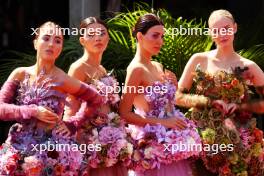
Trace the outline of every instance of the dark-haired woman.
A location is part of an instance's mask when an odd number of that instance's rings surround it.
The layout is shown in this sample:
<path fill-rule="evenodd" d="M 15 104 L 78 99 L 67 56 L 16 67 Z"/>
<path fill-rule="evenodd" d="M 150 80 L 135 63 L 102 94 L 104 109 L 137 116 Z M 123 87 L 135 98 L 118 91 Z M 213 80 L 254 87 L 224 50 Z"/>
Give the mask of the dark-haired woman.
<path fill-rule="evenodd" d="M 177 152 L 173 153 L 165 149 L 164 145 L 171 144 L 181 138 L 184 145 L 188 138 L 194 143 L 199 142 L 199 137 L 196 131 L 184 117 L 182 113 L 175 109 L 175 93 L 177 86 L 177 80 L 175 75 L 171 72 L 167 70 L 164 71 L 163 66 L 159 63 L 151 60 L 153 56 L 158 54 L 163 44 L 164 26 L 161 20 L 153 14 L 145 14 L 139 18 L 134 28 L 133 33 L 137 41 L 137 48 L 135 56 L 127 69 L 127 73 L 123 95 L 120 104 L 120 114 L 130 125 L 131 135 L 135 141 L 135 148 L 132 167 L 135 169 L 136 175 L 159 176 L 182 176 L 193 175 L 190 166 L 186 158 L 196 154 L 187 151 L 183 151 L 182 155 Z M 132 109 L 134 105 L 135 109 L 133 113 Z M 189 135 L 191 131 L 193 136 Z M 178 157 L 172 158 L 177 155 Z"/>
<path fill-rule="evenodd" d="M 88 17 L 81 22 L 80 29 L 83 33 L 79 39 L 82 46 L 83 46 L 84 52 L 83 56 L 71 65 L 68 74 L 72 77 L 84 82 L 89 85 L 93 85 L 100 93 L 104 97 L 104 101 L 103 105 L 97 107 L 95 111 L 84 105 L 83 102 L 73 96 L 68 97 L 69 106 L 65 109 L 65 121 L 71 121 L 82 116 L 86 116 L 86 119 L 77 131 L 77 140 L 79 144 L 84 144 L 98 146 L 94 151 L 87 151 L 85 158 L 85 162 L 83 165 L 82 175 L 97 176 L 125 176 L 129 174 L 125 166 L 132 153 L 132 146 L 126 139 L 126 134 L 123 122 L 121 122 L 117 113 L 118 104 L 120 99 L 118 93 L 115 89 L 117 88 L 118 84 L 114 77 L 110 75 L 108 75 L 106 69 L 101 64 L 102 56 L 109 42 L 109 36 L 106 24 L 100 19 L 93 17 Z"/>
<path fill-rule="evenodd" d="M 78 175 L 79 170 L 82 160 L 82 156 L 79 151 L 72 151 L 71 145 L 75 142 L 71 139 L 65 138 L 58 133 L 65 131 L 66 127 L 64 123 L 60 122 L 62 117 L 64 105 L 67 93 L 71 94 L 84 100 L 91 106 L 97 106 L 102 102 L 102 98 L 96 89 L 86 85 L 79 81 L 70 77 L 54 65 L 55 61 L 61 52 L 63 44 L 63 38 L 61 28 L 53 22 L 46 22 L 38 29 L 34 42 L 34 46 L 36 50 L 36 64 L 29 67 L 21 67 L 14 70 L 11 74 L 6 82 L 1 89 L 0 94 L 0 120 L 15 120 L 19 122 L 13 125 L 9 132 L 8 138 L 4 144 L 0 147 L 0 175 L 32 175 L 36 176 L 45 175 Z M 64 150 L 58 149 L 57 145 L 69 145 L 68 150 Z"/>

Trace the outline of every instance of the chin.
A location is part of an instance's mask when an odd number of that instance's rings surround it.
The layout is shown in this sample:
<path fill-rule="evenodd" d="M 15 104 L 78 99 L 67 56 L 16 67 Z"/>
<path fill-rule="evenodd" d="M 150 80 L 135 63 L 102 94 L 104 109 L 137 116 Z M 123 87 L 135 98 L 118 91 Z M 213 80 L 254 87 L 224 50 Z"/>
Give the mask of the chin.
<path fill-rule="evenodd" d="M 93 53 L 103 53 L 104 51 L 104 49 L 99 48 L 95 48 L 93 51 Z"/>
<path fill-rule="evenodd" d="M 228 42 L 223 43 L 219 44 L 219 47 L 222 48 L 231 47 L 232 45 L 232 43 Z"/>
<path fill-rule="evenodd" d="M 160 51 L 156 52 L 154 52 L 151 54 L 155 56 L 158 55 Z"/>

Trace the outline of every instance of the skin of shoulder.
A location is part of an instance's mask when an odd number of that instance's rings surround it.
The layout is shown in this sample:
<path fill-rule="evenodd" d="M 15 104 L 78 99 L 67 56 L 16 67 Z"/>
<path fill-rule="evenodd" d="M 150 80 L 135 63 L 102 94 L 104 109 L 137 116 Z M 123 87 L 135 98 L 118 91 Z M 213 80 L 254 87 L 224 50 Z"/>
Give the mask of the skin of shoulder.
<path fill-rule="evenodd" d="M 57 81 L 63 83 L 61 87 L 62 89 L 62 91 L 72 94 L 76 93 L 79 90 L 80 86 L 80 81 L 76 79 L 71 77 L 64 72 L 64 71 L 59 68 L 56 68 L 56 73 L 55 71 Z"/>
<path fill-rule="evenodd" d="M 150 61 L 160 69 L 163 70 L 163 65 L 161 63 L 154 61 Z"/>
<path fill-rule="evenodd" d="M 244 64 L 244 65 L 248 67 L 249 69 L 250 75 L 251 73 L 253 77 L 251 81 L 252 81 L 254 86 L 264 86 L 264 74 L 260 67 L 254 62 L 248 59 L 244 58 L 241 56 L 240 55 L 240 59 Z"/>
<path fill-rule="evenodd" d="M 138 74 L 142 74 L 144 69 L 144 65 L 141 63 L 132 61 L 128 66 L 127 68 L 127 72 L 131 72 L 129 73 L 133 72 L 136 72 Z"/>
<path fill-rule="evenodd" d="M 82 62 L 80 62 L 80 59 L 76 61 L 72 64 L 71 65 L 68 72 L 68 75 L 77 79 L 81 81 L 84 81 L 85 79 L 85 75 L 84 68 Z"/>
<path fill-rule="evenodd" d="M 181 77 L 178 83 L 179 89 L 177 90 L 182 91 L 185 89 L 189 90 L 191 88 L 193 81 L 193 76 L 195 76 L 191 73 L 194 73 L 197 65 L 200 64 L 202 68 L 203 68 L 206 62 L 207 62 L 208 56 L 211 53 L 209 52 L 205 52 L 201 53 L 196 53 L 193 55 L 191 57 L 187 63 L 185 67 Z"/>
<path fill-rule="evenodd" d="M 29 68 L 31 67 L 19 67 L 14 70 L 12 72 L 9 76 L 7 80 L 8 81 L 16 80 L 21 81 L 23 80 L 25 73 L 25 71 Z"/>

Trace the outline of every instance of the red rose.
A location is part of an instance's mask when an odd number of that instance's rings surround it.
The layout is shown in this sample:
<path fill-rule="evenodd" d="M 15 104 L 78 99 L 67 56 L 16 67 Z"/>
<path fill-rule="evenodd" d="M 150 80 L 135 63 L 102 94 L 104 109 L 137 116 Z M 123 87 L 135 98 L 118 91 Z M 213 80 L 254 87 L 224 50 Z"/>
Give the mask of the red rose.
<path fill-rule="evenodd" d="M 263 132 L 260 130 L 256 128 L 255 128 L 253 132 L 253 134 L 255 138 L 256 142 L 261 142 L 263 138 Z"/>
<path fill-rule="evenodd" d="M 240 123 L 244 124 L 248 122 L 248 120 L 250 120 L 252 116 L 252 114 L 246 111 L 241 111 L 236 113 L 235 119 L 240 121 Z"/>
<path fill-rule="evenodd" d="M 233 79 L 235 80 L 232 80 L 231 85 L 235 87 L 236 86 L 238 85 L 239 81 L 237 79 Z"/>
<path fill-rule="evenodd" d="M 221 168 L 221 173 L 225 175 L 228 174 L 232 173 L 231 172 L 231 170 L 228 165 L 225 165 L 225 166 Z"/>
<path fill-rule="evenodd" d="M 19 159 L 19 155 L 17 154 L 15 154 L 11 157 L 15 160 L 18 160 Z"/>
<path fill-rule="evenodd" d="M 16 169 L 17 168 L 16 163 L 8 163 L 10 164 L 6 165 L 6 169 L 10 172 L 8 173 L 13 173 Z"/>

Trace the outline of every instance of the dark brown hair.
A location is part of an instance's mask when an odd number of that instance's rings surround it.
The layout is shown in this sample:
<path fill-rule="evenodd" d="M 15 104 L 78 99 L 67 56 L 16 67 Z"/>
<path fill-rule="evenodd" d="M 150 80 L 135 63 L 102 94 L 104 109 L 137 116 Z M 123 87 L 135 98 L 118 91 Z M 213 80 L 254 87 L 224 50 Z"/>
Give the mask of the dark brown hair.
<path fill-rule="evenodd" d="M 146 14 L 140 17 L 137 21 L 133 30 L 133 33 L 132 33 L 135 38 L 137 36 L 135 35 L 139 32 L 141 32 L 143 35 L 147 33 L 148 30 L 152 27 L 157 25 L 161 25 L 164 26 L 164 25 L 161 19 L 155 15 L 150 13 L 148 14 Z"/>
<path fill-rule="evenodd" d="M 36 31 L 35 38 L 36 40 L 38 38 L 40 33 L 40 29 L 45 26 L 52 26 L 60 30 L 60 33 L 61 31 L 62 33 L 61 28 L 57 23 L 50 21 L 48 21 L 46 22 L 41 25 L 40 24 L 40 28 L 39 26 Z"/>
<path fill-rule="evenodd" d="M 80 25 L 79 29 L 80 27 L 80 31 L 81 29 L 85 29 L 89 26 L 88 25 L 96 23 L 103 25 L 107 30 L 108 32 L 108 28 L 105 22 L 102 20 L 96 17 L 89 17 L 81 21 Z M 82 34 L 79 35 L 83 36 Z"/>

